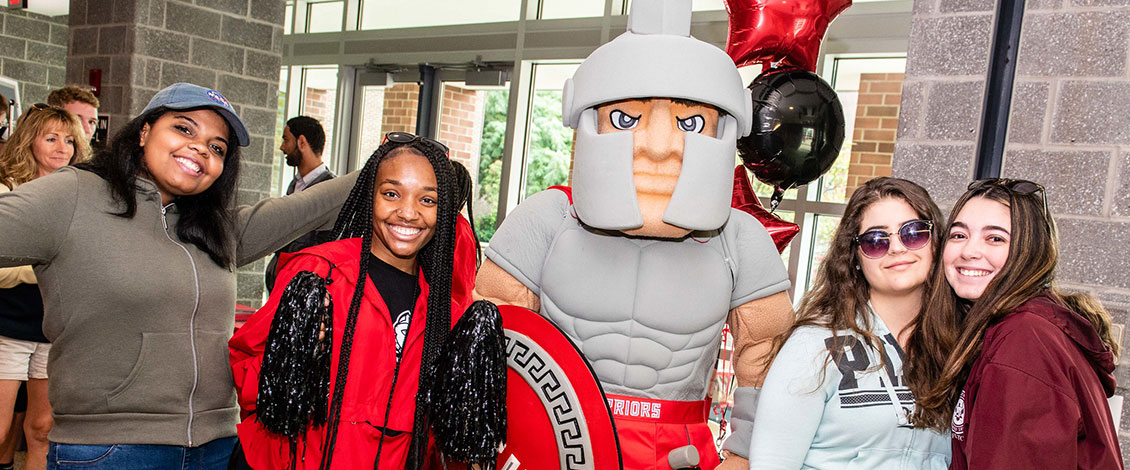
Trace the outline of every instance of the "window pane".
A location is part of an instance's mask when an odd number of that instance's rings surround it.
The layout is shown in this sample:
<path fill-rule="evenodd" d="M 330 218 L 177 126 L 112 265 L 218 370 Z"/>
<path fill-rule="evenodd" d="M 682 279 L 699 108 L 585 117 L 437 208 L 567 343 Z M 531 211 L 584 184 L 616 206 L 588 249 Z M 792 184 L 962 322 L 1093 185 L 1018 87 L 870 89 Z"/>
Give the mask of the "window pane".
<path fill-rule="evenodd" d="M 790 211 L 779 210 L 773 213 L 775 215 L 786 221 L 795 223 L 795 213 Z M 792 244 L 790 243 L 781 254 L 782 262 L 787 268 L 789 264 L 789 258 L 791 251 Z"/>
<path fill-rule="evenodd" d="M 527 197 L 554 185 L 568 185 L 572 154 L 573 130 L 562 125 L 561 108 L 561 98 L 564 81 L 574 73 L 579 64 L 537 64 L 534 73 L 534 88 L 531 107 L 529 111 L 529 134 L 526 140 L 527 144 L 526 165 L 524 176 L 523 197 Z"/>
<path fill-rule="evenodd" d="M 507 21 L 515 21 L 519 20 L 521 0 L 417 0 L 413 1 L 395 0 L 362 0 L 361 29 L 383 29 L 498 22 Z"/>
<path fill-rule="evenodd" d="M 813 241 L 807 279 L 808 279 L 805 290 L 811 287 L 811 285 L 832 241 L 836 229 L 840 221 L 840 217 L 829 215 L 815 215 L 815 232 L 813 237 Z"/>
<path fill-rule="evenodd" d="M 385 86 L 361 86 L 357 92 L 361 94 L 361 106 L 359 132 L 358 155 L 355 164 L 355 168 L 350 168 L 351 171 L 361 168 L 367 160 L 369 155 L 379 146 L 383 139 L 382 122 L 384 116 Z"/>
<path fill-rule="evenodd" d="M 291 34 L 293 31 L 294 3 L 287 3 L 284 9 L 284 34 Z"/>
<path fill-rule="evenodd" d="M 505 136 L 509 98 L 508 89 L 492 89 L 484 92 L 484 102 L 482 132 L 480 143 L 479 160 L 477 164 L 477 189 L 472 202 L 475 215 L 475 228 L 481 242 L 489 242 L 496 228 L 502 159 Z M 469 168 L 474 175 L 476 168 Z"/>
<path fill-rule="evenodd" d="M 452 160 L 458 162 L 468 169 L 473 181 L 472 198 L 467 209 L 469 215 L 474 218 L 476 232 L 482 242 L 488 241 L 494 232 L 498 202 L 499 175 L 501 168 L 502 147 L 504 140 L 508 94 L 505 87 L 473 87 L 461 82 L 444 82 L 440 104 L 437 135 L 440 141 L 449 146 Z"/>
<path fill-rule="evenodd" d="M 816 196 L 819 201 L 844 203 L 855 189 L 871 178 L 891 175 L 891 164 L 896 136 L 905 58 L 835 58 L 832 67 L 832 86 L 837 93 L 843 108 L 845 123 L 845 140 L 840 153 L 832 168 L 821 178 Z"/>
<path fill-rule="evenodd" d="M 304 68 L 301 95 L 301 106 L 298 114 L 312 117 L 320 121 L 327 137 L 323 158 L 328 167 L 334 167 L 336 163 L 336 157 L 333 142 L 335 126 L 337 82 L 338 72 L 337 67 L 309 67 Z"/>
<path fill-rule="evenodd" d="M 572 18 L 585 17 L 598 17 L 603 16 L 605 0 L 543 0 L 539 17 L 543 19 Z M 613 11 L 617 11 L 614 5 Z"/>
<path fill-rule="evenodd" d="M 724 0 L 692 0 L 692 11 L 702 11 L 723 10 L 725 9 Z M 629 10 L 630 11 L 631 0 L 628 0 Z"/>
<path fill-rule="evenodd" d="M 308 5 L 307 26 L 306 32 L 310 33 L 329 32 L 339 32 L 342 28 L 344 12 L 344 2 L 340 1 L 333 1 L 329 2 L 311 3 Z"/>
<path fill-rule="evenodd" d="M 724 0 L 692 0 L 692 11 L 702 11 L 725 10 Z"/>
<path fill-rule="evenodd" d="M 287 84 L 289 73 L 289 67 L 282 67 L 280 71 L 280 78 L 278 94 L 278 104 L 275 130 L 274 147 L 276 150 L 281 146 L 283 130 L 287 119 L 286 110 Z M 270 194 L 279 196 L 283 195 L 286 186 L 289 182 L 288 175 L 286 175 L 286 167 L 283 156 L 279 155 L 272 159 L 272 178 L 270 190 Z"/>
<path fill-rule="evenodd" d="M 382 142 L 385 134 L 392 132 L 401 132 L 416 133 L 419 85 L 412 83 L 396 83 L 389 86 L 360 86 L 357 92 L 362 94 L 359 132 L 358 157 L 352 170 L 359 169 Z"/>

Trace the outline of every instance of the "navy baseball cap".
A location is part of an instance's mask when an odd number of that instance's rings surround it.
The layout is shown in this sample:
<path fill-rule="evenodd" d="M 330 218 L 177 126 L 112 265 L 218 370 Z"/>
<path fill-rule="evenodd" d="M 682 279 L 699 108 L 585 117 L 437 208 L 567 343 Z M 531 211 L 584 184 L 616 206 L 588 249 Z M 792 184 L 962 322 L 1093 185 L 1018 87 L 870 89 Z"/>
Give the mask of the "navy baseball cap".
<path fill-rule="evenodd" d="M 194 84 L 181 82 L 169 86 L 161 90 L 154 95 L 142 112 L 142 116 L 157 108 L 162 107 L 170 109 L 180 110 L 203 107 L 211 107 L 222 116 L 230 127 L 235 136 L 239 146 L 244 147 L 249 146 L 249 134 L 242 119 L 237 115 L 228 100 L 217 91 L 199 86 Z"/>

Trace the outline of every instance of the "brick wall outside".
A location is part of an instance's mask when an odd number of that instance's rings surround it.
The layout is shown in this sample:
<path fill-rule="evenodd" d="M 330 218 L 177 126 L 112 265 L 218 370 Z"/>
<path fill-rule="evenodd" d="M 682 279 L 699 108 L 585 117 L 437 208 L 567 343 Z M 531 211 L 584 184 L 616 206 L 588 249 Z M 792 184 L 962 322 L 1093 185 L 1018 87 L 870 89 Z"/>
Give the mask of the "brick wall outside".
<path fill-rule="evenodd" d="M 32 104 L 45 101 L 50 91 L 65 85 L 65 72 L 68 30 L 67 25 L 67 16 L 51 17 L 25 11 L 5 8 L 0 8 L 0 75 L 18 81 L 20 94 L 19 100 L 25 110 Z M 74 83 L 86 83 L 88 79 L 84 77 Z M 17 97 L 5 97 L 11 99 Z"/>
<path fill-rule="evenodd" d="M 313 88 L 306 88 L 304 102 L 303 113 L 320 121 L 324 130 L 327 135 L 327 144 L 332 135 L 334 127 L 334 119 L 335 99 L 336 91 Z"/>
<path fill-rule="evenodd" d="M 444 85 L 440 106 L 437 139 L 449 147 L 451 157 L 473 170 L 478 164 L 482 129 L 484 93 L 451 85 Z M 362 152 L 368 153 L 375 149 L 388 132 L 403 132 L 416 133 L 419 86 L 412 83 L 399 83 L 386 88 L 370 87 L 366 88 L 361 147 Z M 308 94 L 306 106 L 320 106 L 317 100 L 312 101 Z M 373 129 L 370 123 L 380 123 L 380 129 Z M 378 107 L 369 104 L 382 102 L 384 106 Z M 307 108 L 309 114 L 315 108 Z"/>
<path fill-rule="evenodd" d="M 858 96 L 846 190 L 845 194 L 850 196 L 855 189 L 870 179 L 881 176 L 890 176 L 896 138 L 903 74 L 899 73 L 874 73 L 860 75 Z"/>
<path fill-rule="evenodd" d="M 409 83 L 400 83 L 385 89 L 382 122 L 382 130 L 381 135 L 395 131 L 415 133 L 418 102 L 418 85 Z"/>
<path fill-rule="evenodd" d="M 275 143 L 282 44 L 283 2 L 275 0 L 71 0 L 67 35 L 66 82 L 85 83 L 89 69 L 102 69 L 101 113 L 110 117 L 110 136 L 139 113 L 158 90 L 177 82 L 189 82 L 218 90 L 228 99 L 247 125 L 251 139 L 250 146 L 241 149 L 242 160 L 238 199 L 239 204 L 252 203 L 269 196 L 272 176 L 272 162 L 277 155 Z M 257 307 L 262 302 L 264 260 L 237 269 L 237 302 Z"/>
<path fill-rule="evenodd" d="M 470 170 L 473 178 L 477 178 L 477 170 L 481 146 L 485 93 L 475 90 L 445 85 L 440 108 L 440 117 L 437 138 L 450 148 L 450 157 L 458 161 Z"/>

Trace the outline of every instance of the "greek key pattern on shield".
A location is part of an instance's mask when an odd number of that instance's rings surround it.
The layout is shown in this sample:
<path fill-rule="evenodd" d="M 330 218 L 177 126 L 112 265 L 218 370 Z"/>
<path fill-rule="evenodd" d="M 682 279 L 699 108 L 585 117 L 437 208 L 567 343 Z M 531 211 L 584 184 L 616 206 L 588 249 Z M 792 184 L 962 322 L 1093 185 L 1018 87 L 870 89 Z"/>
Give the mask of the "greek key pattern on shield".
<path fill-rule="evenodd" d="M 557 443 L 561 459 L 562 469 L 575 470 L 593 469 L 590 440 L 587 434 L 587 426 L 575 392 L 567 383 L 563 384 L 560 378 L 566 375 L 555 363 L 550 355 L 530 339 L 513 331 L 507 330 L 505 338 L 508 365 L 524 379 L 536 392 L 551 417 L 551 424 L 557 436 Z"/>

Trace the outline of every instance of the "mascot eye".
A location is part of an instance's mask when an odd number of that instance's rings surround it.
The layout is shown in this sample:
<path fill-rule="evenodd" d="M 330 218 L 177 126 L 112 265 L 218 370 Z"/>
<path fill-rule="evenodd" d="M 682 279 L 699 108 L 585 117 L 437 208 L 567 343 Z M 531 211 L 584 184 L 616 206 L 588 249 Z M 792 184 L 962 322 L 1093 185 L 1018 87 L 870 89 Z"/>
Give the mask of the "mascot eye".
<path fill-rule="evenodd" d="M 626 130 L 634 128 L 638 123 L 641 116 L 631 116 L 619 110 L 613 110 L 610 114 L 610 120 L 612 125 L 619 130 Z"/>
<path fill-rule="evenodd" d="M 695 115 L 687 118 L 677 118 L 679 129 L 685 132 L 701 133 L 704 129 L 705 125 L 705 121 L 703 115 Z"/>

